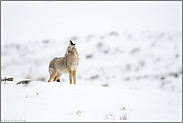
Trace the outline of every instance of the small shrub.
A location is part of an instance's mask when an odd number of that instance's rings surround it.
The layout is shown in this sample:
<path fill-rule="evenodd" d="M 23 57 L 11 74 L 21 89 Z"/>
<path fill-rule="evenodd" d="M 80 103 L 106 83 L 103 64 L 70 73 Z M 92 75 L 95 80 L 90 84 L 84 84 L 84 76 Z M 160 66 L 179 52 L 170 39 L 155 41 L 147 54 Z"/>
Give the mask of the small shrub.
<path fill-rule="evenodd" d="M 109 120 L 110 119 L 115 120 L 115 115 L 113 115 L 113 114 L 109 112 L 110 113 L 106 113 L 105 117 L 104 115 L 104 120 Z"/>
<path fill-rule="evenodd" d="M 80 115 L 82 112 L 83 111 L 79 110 L 75 113 L 79 116 L 80 116 Z"/>
<path fill-rule="evenodd" d="M 128 115 L 126 114 L 122 115 L 124 116 L 120 116 L 120 120 L 127 120 Z"/>

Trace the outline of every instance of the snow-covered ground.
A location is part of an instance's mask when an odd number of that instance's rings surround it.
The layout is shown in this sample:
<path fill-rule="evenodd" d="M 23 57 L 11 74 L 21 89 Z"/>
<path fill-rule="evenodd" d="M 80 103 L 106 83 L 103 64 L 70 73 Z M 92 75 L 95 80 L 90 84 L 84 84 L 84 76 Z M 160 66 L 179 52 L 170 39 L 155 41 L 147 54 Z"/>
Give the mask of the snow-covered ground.
<path fill-rule="evenodd" d="M 182 121 L 182 32 L 180 29 L 182 21 L 179 16 L 182 15 L 180 11 L 181 10 L 178 2 L 165 4 L 145 3 L 138 4 L 124 3 L 91 4 L 87 3 L 83 4 L 61 3 L 41 3 L 36 4 L 27 2 L 23 3 L 7 3 L 3 1 L 2 12 L 1 63 L 1 79 L 13 77 L 13 81 L 1 81 L 1 121 L 100 121 L 162 121 L 166 122 L 171 121 Z M 62 75 L 60 83 L 56 82 L 47 82 L 49 78 L 48 67 L 50 61 L 55 57 L 60 57 L 64 56 L 66 50 L 70 39 L 75 43 L 79 54 L 79 62 L 76 85 L 69 85 L 69 76 L 66 74 Z M 30 79 L 32 81 L 27 85 L 17 84 L 20 80 Z"/>
<path fill-rule="evenodd" d="M 1 115 L 2 121 L 39 121 L 93 121 L 123 121 L 121 120 L 133 121 L 181 121 L 182 112 L 181 103 L 181 93 L 176 93 L 164 92 L 160 90 L 154 89 L 145 89 L 141 90 L 129 89 L 120 89 L 108 88 L 99 86 L 81 85 L 82 84 L 74 85 L 70 85 L 67 83 L 59 83 L 55 82 L 49 83 L 38 81 L 34 81 L 27 85 L 15 85 L 20 79 L 16 78 L 13 82 L 6 82 L 6 84 L 1 84 L 2 88 L 2 92 Z M 78 83 L 83 81 L 85 80 L 79 80 Z"/>

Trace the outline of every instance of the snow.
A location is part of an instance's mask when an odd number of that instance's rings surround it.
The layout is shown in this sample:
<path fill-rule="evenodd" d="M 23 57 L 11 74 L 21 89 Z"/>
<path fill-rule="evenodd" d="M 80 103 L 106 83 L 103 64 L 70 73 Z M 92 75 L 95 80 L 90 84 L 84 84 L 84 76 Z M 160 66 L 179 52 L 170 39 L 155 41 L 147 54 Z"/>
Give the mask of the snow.
<path fill-rule="evenodd" d="M 120 4 L 106 4 L 102 7 L 100 3 L 97 6 L 85 3 L 85 6 L 78 4 L 63 3 L 57 4 L 45 4 L 41 3 L 37 4 L 20 3 L 22 4 L 3 2 L 2 11 L 3 21 L 1 45 L 1 78 L 14 77 L 13 81 L 1 81 L 1 121 L 43 121 L 59 121 L 136 121 L 162 121 L 166 122 L 173 121 L 182 121 L 182 32 L 179 27 L 181 27 L 176 14 L 181 15 L 176 6 L 180 5 L 175 2 L 171 4 L 158 4 L 154 10 L 155 4 L 139 4 L 137 6 L 127 3 L 122 5 L 122 10 Z M 48 66 L 50 61 L 55 57 L 63 57 L 66 51 L 70 39 L 75 43 L 78 51 L 79 59 L 77 74 L 76 85 L 69 85 L 69 74 L 64 74 L 60 77 L 61 82 L 47 82 L 49 78 Z M 136 18 L 138 14 L 143 18 L 138 18 L 133 25 L 132 22 L 126 23 L 130 20 L 134 20 L 133 14 L 129 10 L 130 6 L 135 8 L 130 10 L 137 11 Z M 149 21 L 146 16 L 149 11 L 154 18 L 154 20 L 158 26 L 150 25 L 154 21 Z M 31 82 L 27 85 L 20 84 L 16 85 L 20 80 L 31 79 Z M 167 19 L 172 16 L 166 14 L 166 10 L 175 16 L 173 20 Z M 139 20 L 145 19 L 147 23 L 143 26 Z M 63 9 L 72 15 L 61 13 Z M 86 6 L 90 7 L 88 11 L 84 11 Z M 126 13 L 119 13 L 126 9 Z M 105 9 L 110 11 L 106 11 L 109 14 L 105 14 Z M 117 20 L 115 24 L 110 22 Z M 80 11 L 87 17 L 82 16 Z M 15 23 L 10 21 L 7 20 L 15 20 Z M 48 13 L 44 15 L 44 10 Z M 105 15 L 103 19 L 100 15 Z M 98 16 L 100 20 L 95 20 Z M 13 14 L 18 16 L 14 18 Z M 50 8 L 48 12 L 47 6 Z M 168 23 L 161 23 L 166 21 Z M 67 7 L 70 7 L 69 11 Z M 86 15 L 92 15 L 91 17 Z M 130 26 L 124 26 L 125 24 Z"/>
<path fill-rule="evenodd" d="M 181 99 L 181 94 L 179 93 L 163 92 L 159 90 L 142 90 L 116 89 L 103 87 L 99 86 L 80 85 L 70 85 L 66 83 L 58 83 L 56 82 L 48 83 L 37 81 L 33 81 L 28 85 L 14 85 L 20 79 L 16 79 L 16 80 L 12 82 L 8 82 L 5 84 L 1 84 L 2 88 L 2 119 L 3 121 L 8 120 L 24 120 L 28 122 L 38 121 L 104 121 L 120 121 L 120 117 L 122 117 L 125 113 L 127 116 L 127 120 L 132 121 L 181 121 L 181 113 L 182 111 L 180 99 Z M 81 113 L 76 113 L 81 110 Z M 109 113 L 113 115 L 108 116 Z"/>

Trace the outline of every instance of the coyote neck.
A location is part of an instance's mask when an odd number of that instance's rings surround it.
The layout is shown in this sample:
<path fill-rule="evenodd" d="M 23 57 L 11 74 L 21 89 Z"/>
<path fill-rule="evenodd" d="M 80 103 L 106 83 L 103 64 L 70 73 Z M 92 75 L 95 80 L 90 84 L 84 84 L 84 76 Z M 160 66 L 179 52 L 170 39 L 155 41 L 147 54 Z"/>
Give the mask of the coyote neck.
<path fill-rule="evenodd" d="M 78 59 L 78 54 L 76 50 L 75 52 L 69 53 L 68 54 L 66 57 L 68 56 L 75 59 Z"/>
<path fill-rule="evenodd" d="M 71 50 L 67 50 L 65 54 L 65 56 L 69 56 L 68 55 L 73 57 L 78 58 L 78 53 L 76 49 L 74 48 Z"/>

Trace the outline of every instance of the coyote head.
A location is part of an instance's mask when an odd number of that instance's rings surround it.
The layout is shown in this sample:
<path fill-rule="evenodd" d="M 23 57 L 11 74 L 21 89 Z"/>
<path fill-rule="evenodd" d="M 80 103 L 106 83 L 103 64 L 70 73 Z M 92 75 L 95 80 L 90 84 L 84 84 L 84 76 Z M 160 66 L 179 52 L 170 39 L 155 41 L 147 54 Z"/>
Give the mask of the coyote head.
<path fill-rule="evenodd" d="M 73 43 L 70 39 L 69 44 L 69 45 L 66 52 L 65 56 L 69 54 L 70 52 L 71 54 L 77 52 L 75 46 L 77 44 Z"/>

